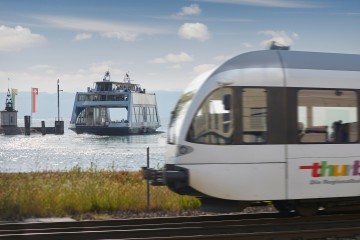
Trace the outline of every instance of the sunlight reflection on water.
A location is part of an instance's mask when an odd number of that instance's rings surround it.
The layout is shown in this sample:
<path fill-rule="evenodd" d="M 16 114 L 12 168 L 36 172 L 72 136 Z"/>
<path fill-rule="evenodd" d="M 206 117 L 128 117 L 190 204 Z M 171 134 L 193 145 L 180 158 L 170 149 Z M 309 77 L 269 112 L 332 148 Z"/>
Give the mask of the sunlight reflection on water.
<path fill-rule="evenodd" d="M 0 172 L 19 172 L 42 171 L 66 171 L 78 166 L 82 169 L 87 169 L 94 167 L 99 170 L 123 170 L 136 171 L 146 164 L 146 148 L 150 147 L 150 161 L 151 167 L 158 167 L 164 165 L 166 140 L 166 132 L 148 135 L 118 136 L 99 136 L 84 134 L 78 135 L 65 128 L 65 135 L 54 135 L 50 134 L 46 135 L 36 134 L 29 136 L 18 135 L 14 136 L 8 136 L 0 135 Z M 164 127 L 159 130 L 164 132 Z"/>

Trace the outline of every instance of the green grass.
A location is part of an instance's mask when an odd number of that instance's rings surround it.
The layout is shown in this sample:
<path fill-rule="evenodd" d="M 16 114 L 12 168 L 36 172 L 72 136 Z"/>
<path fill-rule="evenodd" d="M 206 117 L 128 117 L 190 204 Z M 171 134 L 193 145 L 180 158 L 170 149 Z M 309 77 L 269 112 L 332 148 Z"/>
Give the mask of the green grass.
<path fill-rule="evenodd" d="M 110 214 L 123 211 L 126 212 L 142 212 L 147 211 L 146 182 L 142 178 L 142 172 L 133 172 L 99 171 L 92 169 L 83 172 L 80 168 L 75 168 L 68 172 L 45 172 L 23 173 L 0 173 L 0 219 L 22 219 L 32 217 L 59 217 L 70 216 L 74 217 L 89 213 L 100 214 L 105 213 Z M 198 209 L 201 204 L 196 198 L 178 195 L 172 192 L 165 187 L 151 187 L 150 211 L 178 211 Z"/>

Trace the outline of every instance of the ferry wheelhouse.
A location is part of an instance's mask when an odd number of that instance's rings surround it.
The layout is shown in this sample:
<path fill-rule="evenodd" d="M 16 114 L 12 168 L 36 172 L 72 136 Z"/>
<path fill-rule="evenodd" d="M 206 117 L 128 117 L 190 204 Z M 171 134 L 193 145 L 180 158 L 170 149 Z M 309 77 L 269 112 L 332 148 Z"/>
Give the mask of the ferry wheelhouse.
<path fill-rule="evenodd" d="M 110 75 L 109 71 L 105 73 L 103 80 L 95 83 L 93 88 L 88 87 L 87 92 L 77 92 L 75 98 L 73 110 L 69 128 L 79 134 L 84 133 L 100 135 L 126 135 L 152 133 L 161 126 L 156 99 L 155 93 L 148 93 L 138 84 L 131 83 L 128 73 L 124 78 L 123 82 L 110 81 Z"/>

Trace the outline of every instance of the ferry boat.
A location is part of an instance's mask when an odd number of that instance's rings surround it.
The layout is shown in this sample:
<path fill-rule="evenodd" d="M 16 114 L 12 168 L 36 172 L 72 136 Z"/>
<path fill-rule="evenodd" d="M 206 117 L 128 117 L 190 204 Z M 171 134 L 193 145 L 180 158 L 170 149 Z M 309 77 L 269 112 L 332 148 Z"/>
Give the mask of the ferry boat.
<path fill-rule="evenodd" d="M 131 83 L 129 73 L 125 75 L 123 82 L 119 82 L 111 81 L 109 71 L 107 71 L 102 81 L 94 82 L 94 88 L 88 87 L 87 92 L 77 92 L 75 98 L 69 129 L 73 130 L 78 134 L 85 133 L 99 135 L 127 135 L 153 133 L 160 127 L 160 120 L 155 93 L 148 93 L 138 84 Z"/>

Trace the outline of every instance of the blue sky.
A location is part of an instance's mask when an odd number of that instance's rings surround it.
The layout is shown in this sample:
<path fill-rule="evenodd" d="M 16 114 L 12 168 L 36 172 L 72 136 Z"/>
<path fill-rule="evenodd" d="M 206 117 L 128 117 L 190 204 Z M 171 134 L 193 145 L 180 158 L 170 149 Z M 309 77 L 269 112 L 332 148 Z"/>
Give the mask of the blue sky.
<path fill-rule="evenodd" d="M 60 1 L 40 0 L 0 0 L 0 92 L 6 92 L 10 77 L 10 87 L 29 92 L 31 87 L 38 87 L 40 92 L 56 92 L 56 79 L 60 79 L 62 90 L 69 92 L 83 91 L 95 81 L 102 79 L 105 71 L 110 70 L 112 80 L 122 80 L 125 73 L 129 72 L 131 77 L 145 88 L 152 91 L 164 90 L 181 91 L 198 74 L 219 65 L 231 57 L 245 52 L 266 49 L 268 42 L 274 40 L 291 46 L 291 50 L 347 53 L 360 54 L 360 0 L 309 0 L 305 1 L 267 0 L 130 0 L 64 0 Z"/>

